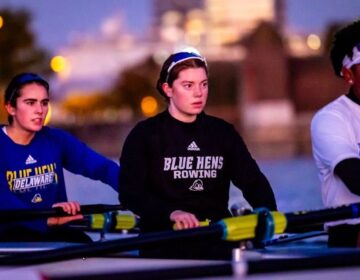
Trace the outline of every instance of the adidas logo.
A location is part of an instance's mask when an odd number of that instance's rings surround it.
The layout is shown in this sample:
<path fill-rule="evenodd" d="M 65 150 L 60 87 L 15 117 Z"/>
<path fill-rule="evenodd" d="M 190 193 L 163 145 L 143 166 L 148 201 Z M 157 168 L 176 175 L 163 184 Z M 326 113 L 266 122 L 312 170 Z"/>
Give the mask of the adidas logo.
<path fill-rule="evenodd" d="M 192 141 L 189 145 L 187 149 L 189 151 L 200 151 L 200 149 L 195 142 L 196 141 Z"/>
<path fill-rule="evenodd" d="M 29 155 L 26 160 L 25 163 L 26 165 L 33 164 L 37 162 L 37 160 L 36 160 L 30 155 Z"/>

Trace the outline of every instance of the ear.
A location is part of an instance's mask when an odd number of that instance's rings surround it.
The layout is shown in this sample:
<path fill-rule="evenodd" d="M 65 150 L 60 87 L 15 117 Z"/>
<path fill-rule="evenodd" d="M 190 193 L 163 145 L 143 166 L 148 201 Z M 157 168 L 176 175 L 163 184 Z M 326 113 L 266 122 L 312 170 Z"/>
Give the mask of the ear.
<path fill-rule="evenodd" d="M 347 68 L 343 67 L 341 72 L 345 81 L 349 84 L 351 85 L 355 82 L 354 81 L 352 70 Z"/>
<path fill-rule="evenodd" d="M 5 108 L 8 114 L 11 115 L 15 115 L 15 113 L 16 109 L 12 106 L 11 106 L 9 101 L 6 105 L 5 103 Z"/>
<path fill-rule="evenodd" d="M 166 95 L 166 96 L 170 98 L 171 96 L 172 98 L 172 91 L 173 93 L 172 89 L 168 83 L 164 83 L 163 85 L 162 83 L 162 88 Z"/>

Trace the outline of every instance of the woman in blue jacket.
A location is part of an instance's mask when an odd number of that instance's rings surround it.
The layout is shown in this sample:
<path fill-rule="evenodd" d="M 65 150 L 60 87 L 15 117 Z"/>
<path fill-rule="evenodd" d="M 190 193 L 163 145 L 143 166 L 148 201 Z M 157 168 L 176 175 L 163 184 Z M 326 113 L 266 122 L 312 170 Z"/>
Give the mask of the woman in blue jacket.
<path fill-rule="evenodd" d="M 80 241 L 85 240 L 81 233 L 79 236 L 64 225 L 73 220 L 81 219 L 79 202 L 74 201 L 68 202 L 64 179 L 63 168 L 73 173 L 82 175 L 95 180 L 100 180 L 118 191 L 118 183 L 119 165 L 97 153 L 71 135 L 61 130 L 45 126 L 44 122 L 48 112 L 50 99 L 48 82 L 38 75 L 31 73 L 22 73 L 13 78 L 5 91 L 4 102 L 8 117 L 8 124 L 0 126 L 0 210 L 23 209 L 48 209 L 52 207 L 59 207 L 72 216 L 56 218 L 42 219 L 25 222 L 0 223 L 0 240 L 15 240 L 19 241 L 48 240 Z"/>

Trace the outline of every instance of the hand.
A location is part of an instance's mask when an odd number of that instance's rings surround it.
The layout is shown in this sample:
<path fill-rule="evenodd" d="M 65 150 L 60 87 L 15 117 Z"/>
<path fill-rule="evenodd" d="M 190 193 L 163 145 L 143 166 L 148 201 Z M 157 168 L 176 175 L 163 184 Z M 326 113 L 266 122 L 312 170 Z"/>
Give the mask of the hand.
<path fill-rule="evenodd" d="M 48 226 L 55 226 L 62 225 L 74 220 L 78 220 L 83 219 L 83 215 L 81 214 L 76 214 L 81 211 L 80 210 L 80 206 L 79 202 L 74 201 L 72 202 L 65 202 L 55 203 L 52 207 L 52 208 L 59 207 L 63 209 L 63 211 L 73 216 L 55 217 L 48 218 L 47 222 Z"/>
<path fill-rule="evenodd" d="M 186 229 L 192 228 L 199 227 L 199 222 L 195 215 L 191 213 L 180 210 L 174 210 L 170 215 L 170 220 L 174 222 L 175 222 L 175 227 L 177 230 Z"/>

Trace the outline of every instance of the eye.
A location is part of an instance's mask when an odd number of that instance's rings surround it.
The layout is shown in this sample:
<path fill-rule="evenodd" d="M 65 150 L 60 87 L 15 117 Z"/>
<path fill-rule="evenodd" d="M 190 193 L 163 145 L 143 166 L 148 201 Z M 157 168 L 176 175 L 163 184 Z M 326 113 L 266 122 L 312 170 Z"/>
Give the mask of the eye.
<path fill-rule="evenodd" d="M 191 83 L 186 83 L 182 85 L 185 87 L 183 88 L 189 89 L 193 86 L 192 85 Z"/>
<path fill-rule="evenodd" d="M 49 104 L 49 100 L 45 100 L 41 102 L 43 106 L 48 106 Z"/>
<path fill-rule="evenodd" d="M 25 102 L 27 103 L 25 104 L 31 105 L 31 106 L 35 104 L 35 101 L 31 100 L 29 100 Z"/>
<path fill-rule="evenodd" d="M 202 83 L 202 87 L 205 88 L 209 87 L 208 86 L 208 81 L 206 81 Z"/>

